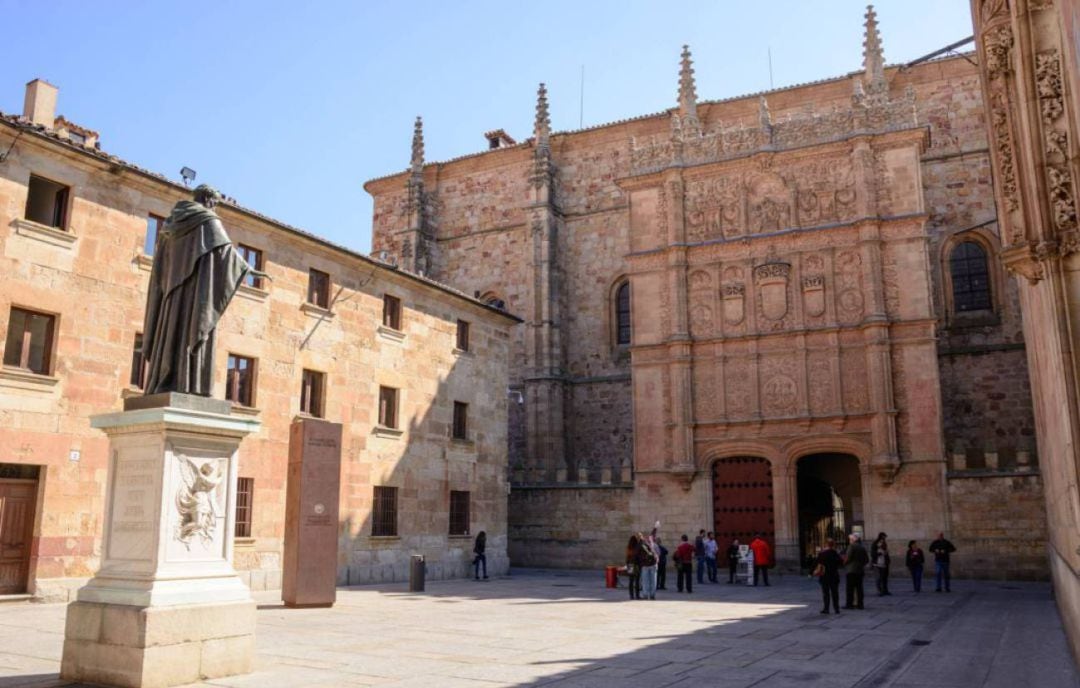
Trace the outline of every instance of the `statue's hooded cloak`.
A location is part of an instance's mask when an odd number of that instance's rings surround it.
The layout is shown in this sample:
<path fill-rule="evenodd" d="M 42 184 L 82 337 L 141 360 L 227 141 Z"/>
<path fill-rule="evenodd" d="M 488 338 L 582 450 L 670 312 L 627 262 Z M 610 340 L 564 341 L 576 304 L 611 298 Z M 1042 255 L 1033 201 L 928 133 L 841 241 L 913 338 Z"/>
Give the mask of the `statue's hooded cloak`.
<path fill-rule="evenodd" d="M 176 204 L 161 231 L 151 272 L 145 319 L 142 350 L 148 363 L 148 373 L 144 391 L 148 394 L 172 391 L 207 396 L 211 394 L 214 350 L 214 331 L 220 317 L 251 268 L 234 248 L 218 216 L 210 209 L 196 201 L 181 201 Z"/>

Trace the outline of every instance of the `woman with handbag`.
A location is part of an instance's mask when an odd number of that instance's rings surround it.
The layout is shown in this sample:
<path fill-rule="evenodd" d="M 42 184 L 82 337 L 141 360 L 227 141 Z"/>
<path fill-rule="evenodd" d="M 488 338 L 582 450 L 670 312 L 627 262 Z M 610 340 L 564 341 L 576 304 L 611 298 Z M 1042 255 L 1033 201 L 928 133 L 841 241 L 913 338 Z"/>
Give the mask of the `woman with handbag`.
<path fill-rule="evenodd" d="M 630 536 L 626 550 L 626 570 L 628 578 L 628 586 L 630 599 L 641 600 L 641 570 L 639 562 L 641 558 L 641 543 L 636 534 Z"/>
<path fill-rule="evenodd" d="M 876 585 L 879 596 L 886 596 L 891 594 L 888 589 L 888 582 L 890 570 L 890 558 L 888 550 L 887 537 L 886 533 L 880 532 L 871 548 L 871 562 L 877 573 Z"/>
<path fill-rule="evenodd" d="M 830 598 L 835 615 L 839 613 L 839 585 L 840 579 L 839 570 L 843 565 L 843 561 L 835 549 L 835 541 L 831 538 L 826 540 L 825 546 L 817 557 L 817 564 L 813 572 L 814 577 L 818 577 L 822 589 L 823 605 L 822 614 L 829 614 Z"/>

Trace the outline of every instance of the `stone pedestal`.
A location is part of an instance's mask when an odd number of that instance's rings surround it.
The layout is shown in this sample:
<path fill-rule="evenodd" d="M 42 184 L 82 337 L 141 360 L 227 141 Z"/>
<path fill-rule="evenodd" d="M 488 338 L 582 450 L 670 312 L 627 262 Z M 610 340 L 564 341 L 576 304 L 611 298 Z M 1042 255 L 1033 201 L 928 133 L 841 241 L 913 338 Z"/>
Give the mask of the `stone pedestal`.
<path fill-rule="evenodd" d="M 231 565 L 234 529 L 238 447 L 243 437 L 259 428 L 258 421 L 230 416 L 228 402 L 176 394 L 132 400 L 124 412 L 92 417 L 91 424 L 110 435 L 110 455 L 101 568 L 68 607 L 61 675 L 64 679 L 111 686 L 157 688 L 250 672 L 254 654 L 255 604 L 247 587 L 240 581 Z"/>

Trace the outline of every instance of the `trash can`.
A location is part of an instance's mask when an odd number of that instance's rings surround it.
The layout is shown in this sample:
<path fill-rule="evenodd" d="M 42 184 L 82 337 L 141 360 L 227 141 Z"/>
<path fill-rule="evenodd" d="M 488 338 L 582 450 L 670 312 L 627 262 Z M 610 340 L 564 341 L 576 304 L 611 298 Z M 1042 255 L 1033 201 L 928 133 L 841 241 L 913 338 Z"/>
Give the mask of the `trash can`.
<path fill-rule="evenodd" d="M 618 566 L 607 566 L 605 569 L 605 582 L 606 588 L 616 588 L 617 586 Z"/>
<path fill-rule="evenodd" d="M 423 555 L 411 555 L 410 561 L 409 592 L 422 592 L 425 588 L 425 561 Z"/>

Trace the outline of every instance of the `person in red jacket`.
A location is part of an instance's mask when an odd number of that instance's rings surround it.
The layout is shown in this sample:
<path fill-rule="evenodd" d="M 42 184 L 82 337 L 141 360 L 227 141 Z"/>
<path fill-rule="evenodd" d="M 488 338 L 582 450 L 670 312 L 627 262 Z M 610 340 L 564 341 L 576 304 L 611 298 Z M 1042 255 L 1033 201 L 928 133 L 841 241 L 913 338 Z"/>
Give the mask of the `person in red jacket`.
<path fill-rule="evenodd" d="M 684 584 L 687 593 L 692 593 L 692 564 L 695 552 L 694 545 L 690 544 L 687 535 L 683 534 L 681 538 L 681 542 L 677 548 L 673 556 L 676 565 L 677 573 L 677 588 L 680 593 L 684 591 Z"/>
<path fill-rule="evenodd" d="M 764 586 L 770 586 L 767 571 L 772 559 L 772 554 L 770 546 L 762 537 L 760 533 L 757 533 L 749 546 L 753 553 L 753 585 L 757 587 L 759 578 L 759 570 L 764 580 Z"/>

